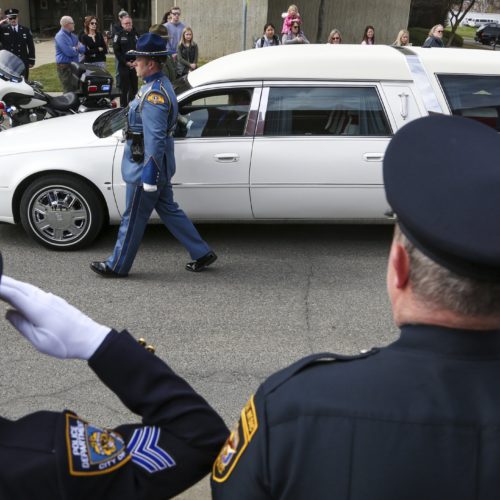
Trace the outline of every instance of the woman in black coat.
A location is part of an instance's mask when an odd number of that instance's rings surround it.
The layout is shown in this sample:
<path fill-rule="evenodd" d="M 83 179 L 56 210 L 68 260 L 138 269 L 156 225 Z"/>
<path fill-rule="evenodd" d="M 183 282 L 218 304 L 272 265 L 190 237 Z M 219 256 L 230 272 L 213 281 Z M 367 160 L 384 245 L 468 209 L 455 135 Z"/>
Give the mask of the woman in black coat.
<path fill-rule="evenodd" d="M 106 40 L 101 32 L 97 31 L 98 25 L 98 19 L 94 16 L 86 16 L 84 22 L 84 30 L 80 36 L 80 41 L 86 48 L 83 63 L 103 67 L 105 67 L 106 55 L 108 52 Z"/>

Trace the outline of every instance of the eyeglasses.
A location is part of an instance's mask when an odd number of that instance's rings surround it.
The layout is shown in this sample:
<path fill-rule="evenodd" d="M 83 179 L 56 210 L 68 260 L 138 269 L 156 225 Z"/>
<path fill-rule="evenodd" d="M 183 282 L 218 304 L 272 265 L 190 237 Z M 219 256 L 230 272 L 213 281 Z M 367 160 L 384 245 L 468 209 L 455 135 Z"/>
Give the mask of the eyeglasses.
<path fill-rule="evenodd" d="M 340 40 L 340 37 L 336 36 L 335 36 L 330 39 L 334 40 Z"/>
<path fill-rule="evenodd" d="M 292 28 L 297 28 L 298 30 L 299 26 L 297 25 L 293 25 Z"/>
<path fill-rule="evenodd" d="M 171 15 L 174 16 L 180 16 L 181 13 L 179 12 L 172 12 Z"/>
<path fill-rule="evenodd" d="M 90 22 L 89 25 L 97 25 L 97 22 Z"/>
<path fill-rule="evenodd" d="M 443 33 L 443 30 L 438 30 L 435 32 L 439 33 Z"/>

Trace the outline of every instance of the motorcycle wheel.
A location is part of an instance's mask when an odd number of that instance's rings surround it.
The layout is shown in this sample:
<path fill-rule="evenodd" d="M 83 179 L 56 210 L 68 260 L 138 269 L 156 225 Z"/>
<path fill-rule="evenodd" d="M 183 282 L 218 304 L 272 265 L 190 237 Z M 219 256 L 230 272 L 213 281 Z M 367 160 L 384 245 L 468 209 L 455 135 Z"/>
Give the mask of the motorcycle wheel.
<path fill-rule="evenodd" d="M 34 180 L 25 190 L 20 201 L 20 216 L 22 225 L 25 230 L 35 241 L 52 250 L 74 250 L 79 249 L 89 244 L 97 237 L 103 226 L 105 218 L 105 210 L 104 205 L 95 189 L 80 179 L 67 175 L 48 175 Z"/>

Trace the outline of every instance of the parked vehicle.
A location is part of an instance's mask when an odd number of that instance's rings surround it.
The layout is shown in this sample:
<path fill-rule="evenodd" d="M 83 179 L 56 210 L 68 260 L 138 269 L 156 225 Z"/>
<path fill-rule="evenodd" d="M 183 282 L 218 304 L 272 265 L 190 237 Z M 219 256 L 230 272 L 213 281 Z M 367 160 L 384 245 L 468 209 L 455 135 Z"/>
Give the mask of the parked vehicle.
<path fill-rule="evenodd" d="M 476 32 L 474 39 L 478 42 L 482 43 L 484 45 L 491 45 L 497 42 L 497 40 L 500 40 L 500 24 L 495 23 L 491 23 L 480 27 Z"/>
<path fill-rule="evenodd" d="M 97 109 L 108 109 L 112 107 L 112 100 L 117 94 L 112 90 L 113 78 L 107 71 L 101 68 L 81 65 L 76 63 L 72 64 L 73 77 L 78 91 L 66 93 L 60 96 L 52 96 L 44 92 L 42 83 L 34 81 L 25 81 L 22 76 L 24 69 L 24 63 L 15 55 L 5 50 L 0 50 L 0 99 L 1 103 L 0 108 L 4 110 L 10 121 L 11 126 L 15 126 L 54 117 Z"/>
<path fill-rule="evenodd" d="M 180 112 L 176 138 L 177 174 L 173 177 L 175 197 L 190 217 L 198 221 L 278 222 L 387 222 L 388 207 L 383 189 L 382 162 L 387 145 L 394 133 L 408 122 L 431 113 L 455 114 L 478 120 L 500 131 L 500 54 L 494 51 L 450 50 L 348 45 L 326 45 L 281 46 L 232 54 L 206 64 L 175 84 Z M 0 133 L 0 222 L 20 223 L 37 242 L 53 249 L 75 249 L 92 242 L 105 223 L 118 224 L 125 207 L 125 187 L 120 168 L 123 151 L 124 110 L 119 109 L 102 112 L 85 113 L 27 125 Z M 429 147 L 440 147 L 438 138 Z"/>

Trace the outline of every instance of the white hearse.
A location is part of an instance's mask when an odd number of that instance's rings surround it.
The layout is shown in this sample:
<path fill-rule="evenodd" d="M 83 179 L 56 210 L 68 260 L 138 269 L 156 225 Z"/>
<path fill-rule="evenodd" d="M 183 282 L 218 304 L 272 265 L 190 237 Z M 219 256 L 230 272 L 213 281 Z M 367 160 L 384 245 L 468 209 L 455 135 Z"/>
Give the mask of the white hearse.
<path fill-rule="evenodd" d="M 402 48 L 376 46 L 311 44 L 304 46 L 278 46 L 235 53 L 210 62 L 174 84 L 179 103 L 179 123 L 176 133 L 177 172 L 173 179 L 176 199 L 192 218 L 199 221 L 287 222 L 384 222 L 388 208 L 382 182 L 382 162 L 387 145 L 395 132 L 413 119 L 433 113 L 467 116 L 500 131 L 500 52 L 479 50 Z M 90 113 L 47 120 L 0 133 L 0 221 L 23 224 L 27 232 L 43 245 L 57 249 L 75 249 L 91 242 L 106 222 L 118 224 L 125 205 L 125 186 L 119 169 L 124 146 L 118 110 L 103 114 Z M 440 147 L 438 137 L 429 147 Z"/>

